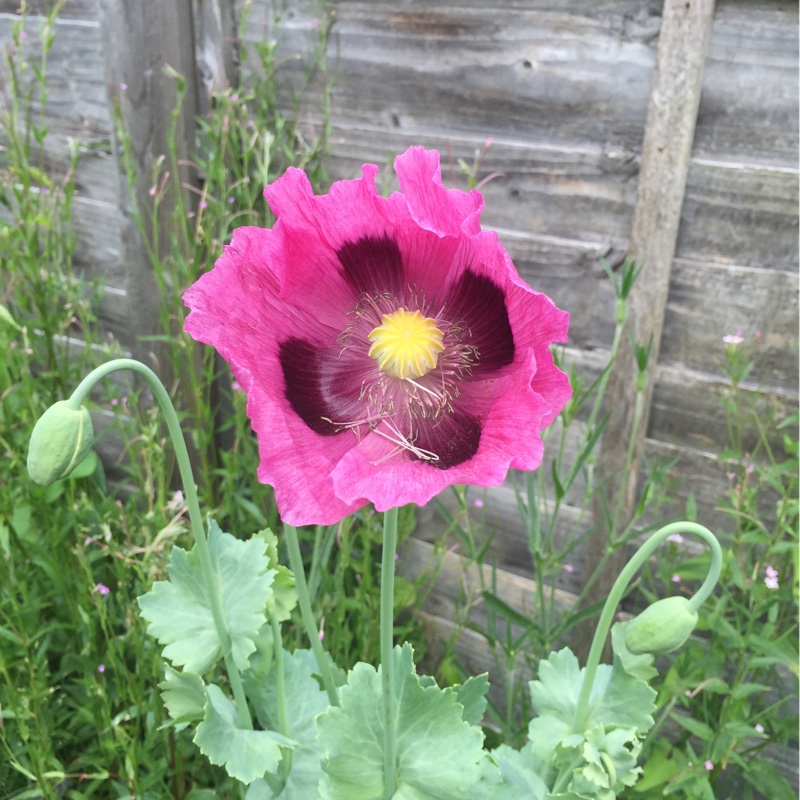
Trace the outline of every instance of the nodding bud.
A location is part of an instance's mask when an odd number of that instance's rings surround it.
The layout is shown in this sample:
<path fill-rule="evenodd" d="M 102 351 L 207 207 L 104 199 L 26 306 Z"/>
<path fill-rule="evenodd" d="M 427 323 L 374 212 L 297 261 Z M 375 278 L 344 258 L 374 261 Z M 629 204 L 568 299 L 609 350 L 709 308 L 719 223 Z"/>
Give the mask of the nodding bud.
<path fill-rule="evenodd" d="M 670 652 L 680 647 L 686 642 L 696 626 L 699 614 L 690 607 L 688 599 L 679 595 L 657 601 L 628 623 L 625 630 L 625 643 L 629 651 L 634 654 L 658 654 Z"/>
<path fill-rule="evenodd" d="M 28 472 L 33 481 L 41 485 L 48 485 L 67 476 L 88 454 L 94 442 L 93 428 L 89 411 L 83 407 L 74 409 L 66 401 L 60 401 L 49 407 L 36 424 L 30 439 L 27 463 Z"/>

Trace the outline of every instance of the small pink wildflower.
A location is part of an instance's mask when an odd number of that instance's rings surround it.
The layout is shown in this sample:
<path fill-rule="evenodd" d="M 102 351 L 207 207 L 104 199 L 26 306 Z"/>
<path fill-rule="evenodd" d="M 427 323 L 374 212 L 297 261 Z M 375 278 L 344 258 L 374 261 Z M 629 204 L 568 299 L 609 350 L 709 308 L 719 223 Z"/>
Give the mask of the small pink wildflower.
<path fill-rule="evenodd" d="M 171 513 L 176 513 L 182 509 L 185 504 L 185 500 L 183 492 L 181 490 L 177 490 L 173 495 L 166 505 L 167 510 Z"/>
<path fill-rule="evenodd" d="M 709 759 L 704 762 L 704 766 L 707 771 L 713 771 L 714 767 L 714 763 Z"/>
<path fill-rule="evenodd" d="M 128 84 L 124 82 L 121 82 L 119 85 L 120 90 L 125 91 L 128 89 Z"/>
<path fill-rule="evenodd" d="M 105 665 L 102 663 L 98 665 L 97 669 L 100 674 L 104 673 L 106 669 Z"/>
<path fill-rule="evenodd" d="M 207 203 L 205 200 L 201 200 L 198 205 L 200 209 L 204 209 L 207 207 Z"/>
<path fill-rule="evenodd" d="M 563 565 L 563 569 L 568 573 L 573 573 L 575 569 L 574 565 L 570 563 L 566 563 Z"/>
<path fill-rule="evenodd" d="M 20 33 L 19 38 L 23 40 L 27 39 L 28 35 L 27 32 L 23 31 L 21 32 Z"/>
<path fill-rule="evenodd" d="M 757 723 L 754 727 L 757 733 L 764 734 L 765 730 L 764 726 L 759 723 Z"/>
<path fill-rule="evenodd" d="M 725 344 L 735 346 L 743 343 L 744 339 L 740 330 L 737 330 L 736 334 L 729 335 L 723 336 L 723 341 Z"/>
<path fill-rule="evenodd" d="M 232 94 L 230 98 L 233 103 L 237 102 L 239 98 L 238 95 L 239 94 Z"/>
<path fill-rule="evenodd" d="M 100 595 L 105 596 L 109 594 L 111 590 L 105 585 L 101 583 L 95 585 L 95 589 Z"/>
<path fill-rule="evenodd" d="M 678 544 L 682 543 L 683 539 L 682 535 L 678 533 L 673 533 L 675 534 L 670 534 L 667 538 L 667 540 Z"/>
<path fill-rule="evenodd" d="M 676 574 L 672 574 L 671 581 L 675 583 L 680 583 L 681 581 L 680 575 Z"/>
<path fill-rule="evenodd" d="M 768 565 L 765 569 L 766 576 L 764 580 L 765 585 L 771 590 L 775 590 L 779 588 L 778 573 L 774 568 Z"/>
<path fill-rule="evenodd" d="M 484 507 L 484 503 L 483 499 L 479 498 L 476 498 L 473 503 L 476 508 L 480 509 Z"/>

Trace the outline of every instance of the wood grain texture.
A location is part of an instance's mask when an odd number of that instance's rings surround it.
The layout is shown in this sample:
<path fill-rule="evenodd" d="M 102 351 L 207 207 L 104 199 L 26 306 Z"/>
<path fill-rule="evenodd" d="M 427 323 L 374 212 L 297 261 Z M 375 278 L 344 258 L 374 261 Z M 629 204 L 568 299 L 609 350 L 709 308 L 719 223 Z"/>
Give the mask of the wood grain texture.
<path fill-rule="evenodd" d="M 536 141 L 495 137 L 480 161 L 479 179 L 495 176 L 480 188 L 486 202 L 482 219 L 487 225 L 510 231 L 555 237 L 595 246 L 601 253 L 612 247 L 621 254 L 627 250 L 639 171 L 639 156 L 632 151 L 621 151 L 599 144 L 547 144 Z M 685 202 L 682 211 L 676 254 L 686 259 L 793 272 L 798 270 L 797 236 L 798 168 L 744 167 L 693 159 L 690 166 Z M 334 179 L 355 177 L 364 162 L 386 165 L 413 143 L 433 147 L 443 153 L 443 179 L 450 185 L 467 185 L 457 166 L 458 158 L 472 164 L 477 153 L 483 152 L 487 140 L 440 130 L 418 129 L 407 131 L 368 126 L 347 126 L 334 124 L 331 137 L 331 174 Z M 393 185 L 387 168 L 386 185 Z"/>
<path fill-rule="evenodd" d="M 592 497 L 594 519 L 603 523 L 587 542 L 586 573 L 595 574 L 604 562 L 606 566 L 586 593 L 587 606 L 606 598 L 627 557 L 623 549 L 613 551 L 614 540 L 632 523 L 639 496 L 639 474 L 659 356 L 672 263 L 674 258 L 699 102 L 707 46 L 713 16 L 714 0 L 666 0 L 650 97 L 629 247 L 629 256 L 643 270 L 628 299 L 628 332 L 637 347 L 648 350 L 646 365 L 639 363 L 632 347 L 623 342 L 610 371 L 606 400 L 608 420 L 599 448 L 597 472 L 605 484 L 605 491 Z M 596 618 L 582 620 L 576 630 L 576 654 L 582 663 L 587 658 Z M 604 508 L 614 509 L 613 517 L 606 523 Z"/>
<path fill-rule="evenodd" d="M 341 1 L 337 3 L 337 23 L 329 52 L 339 77 L 334 88 L 334 122 L 342 118 L 353 124 L 373 123 L 389 129 L 437 128 L 485 137 L 504 135 L 543 141 L 598 141 L 616 149 L 640 150 L 661 17 L 661 2 L 501 2 L 489 8 L 477 2 L 403 3 Z M 755 0 L 723 0 L 717 4 L 697 130 L 697 155 L 720 160 L 779 165 L 796 162 L 798 92 L 796 3 Z M 287 77 L 299 83 L 298 63 L 311 48 L 315 3 L 296 1 L 288 4 L 279 31 Z M 257 40 L 271 15 L 254 13 L 249 35 Z"/>
<path fill-rule="evenodd" d="M 119 105 L 122 122 L 126 129 L 135 178 L 132 198 L 127 195 L 127 178 L 121 174 L 119 203 L 122 255 L 126 276 L 124 287 L 132 330 L 130 345 L 136 357 L 148 360 L 154 343 L 137 341 L 139 336 L 161 332 L 160 292 L 134 212 L 137 208 L 149 228 L 153 205 L 151 190 L 156 162 L 166 157 L 167 169 L 179 169 L 181 183 L 191 183 L 196 180 L 187 162 L 193 150 L 196 109 L 195 57 L 193 37 L 184 35 L 185 25 L 191 26 L 192 14 L 191 0 L 163 0 L 159 3 L 130 4 L 119 0 L 102 0 L 101 6 L 109 106 Z M 174 136 L 176 167 L 170 163 L 171 154 L 168 148 L 168 130 L 177 100 L 176 79 L 167 74 L 167 67 L 186 77 L 186 89 Z M 158 203 L 159 231 L 167 231 L 173 204 L 168 200 Z M 166 237 L 162 235 L 156 245 L 162 253 L 168 251 Z M 161 371 L 166 368 L 164 359 L 158 359 Z"/>

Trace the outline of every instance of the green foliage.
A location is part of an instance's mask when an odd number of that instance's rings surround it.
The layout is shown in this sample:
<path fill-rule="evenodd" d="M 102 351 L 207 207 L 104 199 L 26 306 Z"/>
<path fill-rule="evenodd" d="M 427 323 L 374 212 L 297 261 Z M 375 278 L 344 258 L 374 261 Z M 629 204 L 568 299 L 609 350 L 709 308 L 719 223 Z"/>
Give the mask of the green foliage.
<path fill-rule="evenodd" d="M 135 612 L 137 599 L 164 571 L 169 544 L 185 541 L 185 508 L 170 486 L 161 424 L 127 385 L 109 382 L 92 396 L 108 410 L 121 411 L 108 429 L 97 428 L 101 449 L 104 435 L 120 435 L 129 459 L 131 495 L 110 495 L 102 465 L 94 450 L 66 477 L 45 488 L 31 483 L 25 468 L 31 430 L 47 408 L 67 395 L 94 366 L 120 353 L 114 342 L 102 335 L 96 314 L 104 288 L 72 266 L 76 239 L 72 222 L 76 170 L 86 149 L 78 139 L 62 145 L 49 133 L 47 115 L 49 63 L 56 18 L 64 3 L 54 3 L 50 12 L 37 19 L 18 16 L 2 52 L 3 101 L 0 118 L 0 395 L 0 633 L 0 798 L 81 799 L 87 797 L 202 798 L 197 786 L 215 786 L 215 796 L 226 796 L 233 781 L 206 761 L 181 726 L 163 728 L 164 714 L 156 689 L 163 669 L 160 653 Z M 252 473 L 251 486 L 225 488 L 226 516 L 247 521 L 246 531 L 269 524 L 269 499 L 254 493 L 256 455 L 240 391 L 231 400 L 238 407 L 230 437 L 241 444 L 224 457 L 218 478 L 231 484 Z M 260 180 L 242 181 L 235 188 L 237 204 L 218 198 L 230 229 L 247 202 L 253 210 L 262 202 Z M 234 119 L 223 114 L 227 96 L 205 122 L 221 133 L 224 119 L 231 138 L 252 138 L 254 129 L 245 127 L 245 105 Z M 257 103 L 275 96 L 269 50 L 264 50 L 265 77 L 241 91 Z M 288 614 L 294 601 L 279 572 L 275 579 L 275 599 Z M 292 123 L 274 115 L 265 129 L 291 137 Z M 217 174 L 236 169 L 229 154 Z M 142 428 L 134 430 L 124 416 L 137 416 Z M 221 248 L 223 232 L 208 247 Z M 251 216 L 263 223 L 263 206 Z"/>
<path fill-rule="evenodd" d="M 194 740 L 202 752 L 214 764 L 223 765 L 231 777 L 248 784 L 268 773 L 275 773 L 282 757 L 281 748 L 292 748 L 295 743 L 280 734 L 269 730 L 244 729 L 238 724 L 236 707 L 225 695 L 220 688 L 212 684 L 206 687 L 207 696 L 206 711 L 203 721 L 198 725 Z"/>
<path fill-rule="evenodd" d="M 632 346 L 638 366 L 645 369 L 651 346 L 641 347 L 634 341 L 626 343 L 627 300 L 641 268 L 626 258 L 616 272 L 603 263 L 616 296 L 615 331 L 607 362 L 591 381 L 574 366 L 567 365 L 564 352 L 555 352 L 556 362 L 568 373 L 573 392 L 557 421 L 543 433 L 545 454 L 541 468 L 518 477 L 514 485 L 519 515 L 525 530 L 535 586 L 534 614 L 523 615 L 496 595 L 493 574 L 480 570 L 480 598 L 466 595 L 458 599 L 457 621 L 484 636 L 493 654 L 496 670 L 504 684 L 505 705 L 489 703 L 489 714 L 502 742 L 516 746 L 521 744 L 531 711 L 523 675 L 535 671 L 553 650 L 569 642 L 576 625 L 599 614 L 603 602 L 586 606 L 584 596 L 613 553 L 655 527 L 651 522 L 671 500 L 665 490 L 667 465 L 656 462 L 647 464 L 640 499 L 626 525 L 621 522 L 621 498 L 612 508 L 606 498 L 608 477 L 597 474 L 596 459 L 609 416 L 604 405 L 610 372 L 621 346 Z M 456 538 L 469 563 L 482 564 L 490 561 L 492 536 L 480 511 L 484 500 L 471 497 L 467 488 L 455 487 L 455 510 L 440 502 L 439 510 L 448 523 L 447 533 Z M 575 607 L 570 613 L 559 607 L 554 587 L 566 584 L 576 552 L 603 524 L 610 533 L 610 548 L 592 576 L 585 578 L 580 589 L 573 584 L 568 589 L 580 592 Z M 452 680 L 461 674 L 452 651 L 458 632 L 452 637 L 438 673 L 442 680 Z M 486 624 L 477 625 L 468 621 L 470 607 L 479 601 L 486 607 Z M 637 386 L 636 412 L 630 436 L 632 441 L 642 418 L 643 386 Z M 623 473 L 630 471 L 632 454 L 629 450 Z"/>
<path fill-rule="evenodd" d="M 303 800 L 315 796 L 322 772 L 322 762 L 324 751 L 317 735 L 316 719 L 329 705 L 327 696 L 314 676 L 317 669 L 315 659 L 309 650 L 297 650 L 293 653 L 284 653 L 284 668 L 286 676 L 285 699 L 288 715 L 288 726 L 287 735 L 297 744 L 291 755 L 291 768 L 284 784 L 271 785 L 264 779 L 255 781 L 248 787 L 247 800 Z M 276 681 L 263 679 L 256 681 L 246 676 L 248 695 L 253 703 L 258 720 L 264 729 L 273 729 L 279 726 L 279 700 Z"/>
<path fill-rule="evenodd" d="M 398 765 L 398 796 L 418 800 L 438 798 L 442 800 L 471 797 L 481 778 L 481 764 L 485 757 L 480 730 L 463 719 L 464 708 L 453 690 L 440 690 L 436 685 L 422 686 L 414 668 L 412 649 L 407 645 L 394 651 Z M 322 797 L 332 800 L 380 800 L 383 796 L 383 726 L 380 671 L 362 663 L 355 666 L 342 693 L 342 708 L 330 708 L 318 718 L 319 735 L 326 753 L 323 782 L 320 787 Z"/>
<path fill-rule="evenodd" d="M 698 631 L 658 682 L 659 729 L 669 720 L 678 727 L 674 737 L 652 736 L 644 746 L 644 778 L 629 797 L 654 799 L 668 793 L 694 800 L 729 796 L 737 786 L 745 799 L 762 796 L 782 800 L 797 797 L 793 789 L 768 760 L 768 746 L 775 745 L 796 749 L 798 674 L 797 602 L 798 472 L 797 415 L 785 420 L 764 418 L 762 409 L 753 408 L 740 382 L 754 373 L 758 338 L 748 343 L 736 336 L 726 347 L 723 369 L 730 382 L 721 399 L 729 430 L 729 448 L 721 457 L 728 473 L 729 489 L 720 506 L 730 518 L 729 540 L 718 591 L 701 610 Z M 673 545 L 672 556 L 659 561 L 656 573 L 641 585 L 649 601 L 663 585 L 682 587 L 705 568 L 705 559 L 681 559 L 678 547 Z M 745 445 L 747 425 L 759 431 L 756 441 Z"/>
<path fill-rule="evenodd" d="M 306 534 L 309 540 L 309 587 L 312 599 L 319 609 L 321 631 L 327 652 L 340 667 L 348 669 L 360 661 L 377 664 L 379 657 L 379 627 L 380 581 L 379 566 L 381 561 L 382 517 L 369 509 L 364 509 L 332 526 L 316 529 Z M 414 647 L 419 658 L 425 651 L 424 637 L 412 614 L 418 599 L 417 587 L 400 575 L 395 575 L 395 638 L 397 642 L 409 641 Z M 416 525 L 414 508 L 408 507 L 399 510 L 398 541 L 402 543 L 411 533 Z"/>
<path fill-rule="evenodd" d="M 210 519 L 208 543 L 214 575 L 207 574 L 196 550 L 188 552 L 176 546 L 172 548 L 168 565 L 169 581 L 156 582 L 150 591 L 139 599 L 141 614 L 149 623 L 147 631 L 164 646 L 163 655 L 175 666 L 181 666 L 192 672 L 203 673 L 219 659 L 226 643 L 219 641 L 210 594 L 215 591 L 221 598 L 223 621 L 230 639 L 228 646 L 237 667 L 242 670 L 249 666 L 249 657 L 256 649 L 255 639 L 267 621 L 264 610 L 272 594 L 272 584 L 275 573 L 269 569 L 265 542 L 257 537 L 244 542 L 223 531 Z"/>

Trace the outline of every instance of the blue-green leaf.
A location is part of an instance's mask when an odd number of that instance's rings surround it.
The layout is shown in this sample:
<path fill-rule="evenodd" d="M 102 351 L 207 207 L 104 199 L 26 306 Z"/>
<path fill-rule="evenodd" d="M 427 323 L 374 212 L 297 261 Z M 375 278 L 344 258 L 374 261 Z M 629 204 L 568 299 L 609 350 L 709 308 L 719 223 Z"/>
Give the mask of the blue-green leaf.
<path fill-rule="evenodd" d="M 281 748 L 292 748 L 295 744 L 292 740 L 272 731 L 243 729 L 238 725 L 236 708 L 218 687 L 212 684 L 208 686 L 205 719 L 198 725 L 194 741 L 212 764 L 224 766 L 229 775 L 247 785 L 268 773 L 276 773 L 282 757 Z"/>
<path fill-rule="evenodd" d="M 213 585 L 209 586 L 203 572 L 196 546 L 189 552 L 173 546 L 168 566 L 170 581 L 155 582 L 150 592 L 139 598 L 140 613 L 150 623 L 147 630 L 164 646 L 163 655 L 176 666 L 183 666 L 189 671 L 202 674 L 222 655 L 222 647 L 213 616 L 210 599 L 214 593 L 221 598 L 224 623 L 228 633 L 234 662 L 240 670 L 247 668 L 250 654 L 255 650 L 254 639 L 266 621 L 265 608 L 270 597 L 274 571 L 268 569 L 265 541 L 257 537 L 244 542 L 224 532 L 210 519 L 208 544 L 212 561 Z"/>
<path fill-rule="evenodd" d="M 267 547 L 268 564 L 270 569 L 276 572 L 272 588 L 272 592 L 269 602 L 269 613 L 275 616 L 279 622 L 285 621 L 291 618 L 291 613 L 297 603 L 297 592 L 293 572 L 279 563 L 278 550 L 278 539 L 272 531 L 268 528 L 261 531 L 256 535 L 264 540 Z"/>
<path fill-rule="evenodd" d="M 467 723 L 478 725 L 483 718 L 487 704 L 486 695 L 489 689 L 488 672 L 469 678 L 462 684 L 452 687 L 456 694 L 458 701 L 464 708 L 462 716 Z"/>
<path fill-rule="evenodd" d="M 462 720 L 463 709 L 453 690 L 442 690 L 435 686 L 422 687 L 414 669 L 411 646 L 405 645 L 394 650 L 395 690 L 396 702 L 397 784 L 394 800 L 465 800 L 483 795 L 482 768 L 486 756 L 482 748 L 483 737 L 480 729 Z M 382 800 L 384 792 L 383 759 L 383 733 L 384 725 L 381 692 L 381 673 L 361 662 L 350 672 L 348 684 L 341 689 L 341 708 L 330 708 L 318 718 L 317 726 L 327 757 L 323 765 L 324 773 L 320 786 L 321 796 L 327 800 Z"/>
<path fill-rule="evenodd" d="M 566 790 L 578 796 L 600 800 L 613 800 L 626 788 L 635 784 L 642 769 L 637 766 L 637 757 L 642 747 L 634 728 L 611 728 L 607 730 L 601 725 L 596 725 L 582 736 L 576 735 L 559 746 L 554 761 L 557 767 L 571 769 L 571 775 Z"/>
<path fill-rule="evenodd" d="M 657 671 L 653 665 L 654 661 L 654 655 L 647 653 L 635 655 L 628 650 L 625 639 L 626 626 L 630 623 L 626 622 L 614 624 L 611 630 L 612 645 L 615 656 L 619 661 L 622 668 L 631 675 L 643 681 L 648 681 L 657 675 Z"/>
<path fill-rule="evenodd" d="M 207 699 L 206 688 L 202 678 L 197 674 L 185 671 L 179 673 L 167 666 L 164 681 L 159 684 L 162 700 L 173 722 L 179 729 L 185 727 L 189 723 L 204 719 Z"/>
<path fill-rule="evenodd" d="M 284 786 L 277 791 L 265 781 L 257 781 L 249 788 L 247 800 L 307 800 L 318 796 L 318 786 L 322 771 L 321 765 L 324 753 L 317 734 L 316 717 L 329 707 L 328 696 L 314 676 L 318 669 L 316 659 L 310 650 L 298 650 L 293 653 L 284 652 L 283 659 L 285 686 L 285 697 L 289 729 L 288 735 L 298 744 L 292 753 L 290 773 Z M 264 728 L 279 728 L 278 696 L 277 686 L 273 676 L 256 683 L 247 674 L 246 679 L 247 694 L 254 706 L 259 721 Z"/>
<path fill-rule="evenodd" d="M 499 768 L 501 783 L 495 786 L 490 796 L 492 800 L 519 800 L 523 797 L 527 800 L 545 800 L 548 796 L 548 788 L 536 771 L 544 766 L 534 758 L 527 748 L 521 752 L 514 750 L 506 745 L 502 745 L 491 752 L 491 757 Z"/>
<path fill-rule="evenodd" d="M 640 738 L 652 727 L 656 693 L 646 682 L 627 671 L 618 657 L 613 666 L 600 665 L 595 676 L 585 719 L 579 730 L 573 731 L 579 694 L 585 675 L 573 653 L 566 647 L 539 664 L 539 679 L 530 683 L 532 703 L 538 714 L 529 725 L 530 749 L 538 759 L 569 770 L 571 778 L 562 795 L 553 795 L 561 800 L 574 796 L 612 800 L 623 787 L 632 784 L 638 774 L 635 758 L 640 749 Z"/>

